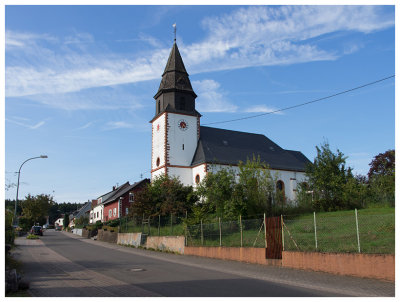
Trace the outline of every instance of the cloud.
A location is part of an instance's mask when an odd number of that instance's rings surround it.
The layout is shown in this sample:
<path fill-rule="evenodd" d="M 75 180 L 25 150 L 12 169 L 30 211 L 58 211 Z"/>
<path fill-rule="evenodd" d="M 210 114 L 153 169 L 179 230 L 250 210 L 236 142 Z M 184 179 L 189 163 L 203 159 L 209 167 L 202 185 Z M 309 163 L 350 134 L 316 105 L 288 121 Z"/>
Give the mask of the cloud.
<path fill-rule="evenodd" d="M 265 105 L 254 105 L 256 106 L 252 106 L 244 110 L 244 112 L 251 113 L 268 113 L 273 112 L 275 114 L 283 114 L 283 112 L 275 112 L 273 111 L 279 110 L 276 108 L 269 107 Z"/>
<path fill-rule="evenodd" d="M 89 122 L 84 125 L 75 129 L 76 130 L 82 130 L 88 128 L 94 124 L 94 122 Z"/>
<path fill-rule="evenodd" d="M 196 106 L 197 109 L 202 112 L 236 112 L 237 106 L 229 102 L 225 96 L 225 92 L 221 90 L 219 83 L 213 80 L 207 79 L 208 80 L 196 81 L 192 82 L 194 89 L 198 96 Z"/>
<path fill-rule="evenodd" d="M 106 130 L 120 129 L 123 128 L 133 128 L 134 126 L 135 125 L 122 121 L 113 121 L 115 122 L 110 122 L 106 123 Z"/>
<path fill-rule="evenodd" d="M 24 123 L 9 119 L 6 118 L 5 120 L 8 122 L 24 127 L 30 129 L 34 130 L 39 128 L 45 124 L 45 121 L 41 121 L 33 125 L 29 125 L 25 123 Z"/>
<path fill-rule="evenodd" d="M 206 38 L 190 45 L 181 44 L 180 50 L 191 74 L 221 70 L 228 70 L 256 66 L 292 64 L 323 60 L 335 60 L 337 57 L 357 50 L 355 45 L 341 53 L 338 49 L 323 49 L 318 44 L 318 37 L 334 34 L 338 32 L 360 32 L 366 34 L 394 26 L 394 11 L 387 12 L 380 6 L 251 6 L 237 9 L 226 15 L 205 18 L 201 24 L 206 32 Z M 7 29 L 6 34 L 6 87 L 5 92 L 7 97 L 23 97 L 35 95 L 51 95 L 78 92 L 86 89 L 146 81 L 160 78 L 170 49 L 161 49 L 158 40 L 141 33 L 138 39 L 157 47 L 154 51 L 127 58 L 125 54 L 112 53 L 108 47 L 102 47 L 104 42 L 97 41 L 88 33 L 78 33 L 64 37 L 55 37 L 45 33 L 41 34 L 14 31 Z M 219 90 L 214 90 L 215 96 L 219 101 L 215 104 L 211 103 L 211 93 L 204 97 L 204 107 L 209 110 L 220 111 L 219 104 L 224 101 Z M 228 109 L 234 111 L 234 106 Z M 83 110 L 89 106 L 82 106 Z"/>

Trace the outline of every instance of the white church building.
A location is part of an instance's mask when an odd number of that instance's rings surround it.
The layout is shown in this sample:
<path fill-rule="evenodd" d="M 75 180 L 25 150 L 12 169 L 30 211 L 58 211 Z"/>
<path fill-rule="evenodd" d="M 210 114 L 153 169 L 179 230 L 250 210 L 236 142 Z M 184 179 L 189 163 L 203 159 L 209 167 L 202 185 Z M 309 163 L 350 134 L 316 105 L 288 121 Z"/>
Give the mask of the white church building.
<path fill-rule="evenodd" d="M 309 161 L 301 152 L 282 149 L 282 148 L 263 135 L 201 126 L 200 122 L 201 114 L 196 111 L 195 104 L 196 95 L 192 88 L 190 80 L 177 46 L 174 41 L 162 78 L 158 91 L 154 97 L 156 101 L 156 110 L 155 115 L 151 121 L 152 129 L 151 178 L 164 174 L 178 177 L 183 184 L 195 186 L 209 173 L 222 168 L 230 168 L 238 171 L 238 162 L 243 162 L 256 156 L 268 165 L 273 175 L 277 175 L 276 188 L 283 190 L 287 200 L 296 200 L 297 185 L 305 180 L 305 166 Z"/>

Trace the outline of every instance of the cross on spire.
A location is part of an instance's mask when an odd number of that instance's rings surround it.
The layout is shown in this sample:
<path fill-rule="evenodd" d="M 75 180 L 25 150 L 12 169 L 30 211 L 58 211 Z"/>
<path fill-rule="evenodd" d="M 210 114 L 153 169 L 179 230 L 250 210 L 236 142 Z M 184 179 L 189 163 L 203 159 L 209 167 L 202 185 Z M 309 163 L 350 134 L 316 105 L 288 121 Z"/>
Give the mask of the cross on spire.
<path fill-rule="evenodd" d="M 174 32 L 174 42 L 176 42 L 176 23 L 173 24 Z"/>

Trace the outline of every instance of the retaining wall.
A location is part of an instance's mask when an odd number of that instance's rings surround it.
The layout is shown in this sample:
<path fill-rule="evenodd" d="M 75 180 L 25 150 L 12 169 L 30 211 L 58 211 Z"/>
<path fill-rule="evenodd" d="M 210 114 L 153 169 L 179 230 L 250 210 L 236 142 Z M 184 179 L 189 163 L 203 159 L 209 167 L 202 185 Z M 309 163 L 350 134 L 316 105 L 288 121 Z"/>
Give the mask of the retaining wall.
<path fill-rule="evenodd" d="M 187 247 L 185 247 L 185 237 L 183 236 L 148 236 L 147 239 L 146 244 L 146 248 L 150 248 L 165 251 L 175 252 L 180 254 L 184 254 L 184 252 Z"/>
<path fill-rule="evenodd" d="M 117 243 L 118 232 L 112 232 L 107 230 L 101 229 L 99 229 L 97 235 L 97 240 L 112 243 Z"/>
<path fill-rule="evenodd" d="M 125 245 L 129 245 L 137 247 L 140 246 L 141 242 L 142 233 L 118 233 L 117 244 Z"/>
<path fill-rule="evenodd" d="M 269 265 L 274 265 L 281 266 L 282 262 L 280 259 L 265 259 L 266 252 L 265 248 L 239 247 L 196 247 L 186 246 L 184 252 L 185 255 L 191 255 L 205 257 L 227 260 L 231 260 L 244 262 L 251 263 Z"/>
<path fill-rule="evenodd" d="M 319 271 L 342 275 L 349 275 L 354 276 L 388 280 L 389 281 L 395 281 L 395 256 L 382 254 L 381 255 L 373 254 L 354 254 L 332 253 L 300 252 L 284 251 L 282 257 L 282 266 L 299 269 Z"/>
<path fill-rule="evenodd" d="M 290 268 L 319 271 L 336 274 L 387 280 L 388 281 L 395 281 L 395 255 L 360 254 L 319 253 L 307 252 L 294 252 L 284 251 L 282 254 L 282 260 L 265 259 L 265 248 L 251 248 L 229 247 L 194 247 L 186 246 L 184 252 L 185 255 L 190 255 L 236 261 L 268 265 L 276 265 Z"/>
<path fill-rule="evenodd" d="M 72 231 L 72 233 L 77 235 L 82 236 L 82 229 L 75 229 L 75 227 Z"/>

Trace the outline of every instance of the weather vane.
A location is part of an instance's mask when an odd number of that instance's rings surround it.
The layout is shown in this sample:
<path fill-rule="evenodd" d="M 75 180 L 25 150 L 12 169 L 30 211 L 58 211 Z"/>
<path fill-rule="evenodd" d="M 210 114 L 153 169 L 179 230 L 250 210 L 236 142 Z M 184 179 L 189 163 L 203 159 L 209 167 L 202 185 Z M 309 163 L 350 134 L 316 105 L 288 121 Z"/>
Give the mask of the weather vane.
<path fill-rule="evenodd" d="M 173 24 L 174 32 L 174 40 L 176 43 L 176 23 Z"/>

